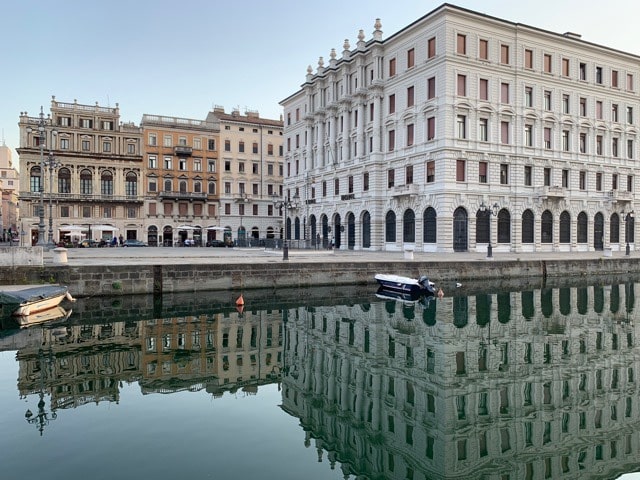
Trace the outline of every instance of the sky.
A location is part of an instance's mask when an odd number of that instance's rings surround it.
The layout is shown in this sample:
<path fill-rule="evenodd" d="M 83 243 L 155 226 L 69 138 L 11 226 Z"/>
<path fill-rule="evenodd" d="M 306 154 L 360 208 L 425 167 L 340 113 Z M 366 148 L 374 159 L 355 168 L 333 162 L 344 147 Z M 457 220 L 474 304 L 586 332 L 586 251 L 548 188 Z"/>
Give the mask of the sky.
<path fill-rule="evenodd" d="M 13 150 L 13 165 L 18 166 L 19 129 L 18 125 L 20 111 L 37 117 L 41 104 L 48 113 L 52 94 L 58 101 L 94 105 L 120 107 L 121 121 L 139 123 L 145 113 L 203 120 L 214 105 L 223 106 L 228 113 L 234 108 L 259 111 L 261 117 L 279 119 L 282 112 L 279 102 L 297 91 L 305 80 L 307 65 L 315 70 L 320 56 L 328 63 L 330 48 L 335 48 L 340 58 L 345 38 L 355 47 L 359 30 L 364 30 L 366 41 L 371 38 L 376 17 L 381 19 L 383 38 L 387 38 L 443 3 L 423 0 L 375 0 L 346 2 L 342 0 L 254 0 L 232 1 L 208 0 L 57 0 L 9 0 L 0 10 L 0 140 Z M 639 2 L 635 0 L 609 0 L 605 6 L 592 0 L 540 0 L 533 2 L 506 0 L 460 0 L 449 3 L 507 20 L 559 33 L 570 31 L 581 34 L 583 40 L 640 55 Z"/>

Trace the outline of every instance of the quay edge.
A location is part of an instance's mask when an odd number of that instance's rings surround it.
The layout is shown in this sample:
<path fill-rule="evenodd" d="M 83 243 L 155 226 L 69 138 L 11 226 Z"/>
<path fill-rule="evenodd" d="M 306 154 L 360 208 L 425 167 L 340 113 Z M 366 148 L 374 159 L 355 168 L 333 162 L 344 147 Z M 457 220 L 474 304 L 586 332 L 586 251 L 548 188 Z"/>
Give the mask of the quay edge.
<path fill-rule="evenodd" d="M 67 285 L 73 295 L 78 297 L 138 294 L 154 294 L 203 291 L 278 288 L 375 284 L 374 275 L 378 273 L 396 273 L 408 276 L 426 275 L 439 285 L 449 286 L 466 282 L 489 282 L 494 285 L 521 283 L 540 288 L 553 279 L 615 276 L 622 278 L 640 275 L 640 257 L 618 258 L 501 260 L 441 261 L 415 261 L 319 262 L 263 263 L 234 261 L 228 263 L 202 264 L 197 262 L 180 264 L 110 265 L 59 265 L 0 267 L 0 285 L 15 285 L 58 283 Z"/>

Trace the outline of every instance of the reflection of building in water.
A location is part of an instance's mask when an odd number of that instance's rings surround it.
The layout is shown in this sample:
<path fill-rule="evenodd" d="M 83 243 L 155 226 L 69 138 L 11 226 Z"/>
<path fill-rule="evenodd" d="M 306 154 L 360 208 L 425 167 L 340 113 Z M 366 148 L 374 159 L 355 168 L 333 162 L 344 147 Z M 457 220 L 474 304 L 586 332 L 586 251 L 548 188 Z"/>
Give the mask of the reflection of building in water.
<path fill-rule="evenodd" d="M 155 319 L 137 322 L 116 322 L 93 325 L 89 324 L 64 326 L 56 328 L 42 328 L 38 335 L 25 336 L 24 346 L 18 350 L 19 373 L 18 388 L 21 396 L 50 393 L 50 410 L 77 407 L 88 403 L 105 401 L 118 402 L 121 382 L 139 382 L 143 393 L 159 392 L 168 393 L 182 390 L 197 391 L 203 389 L 217 396 L 241 387 L 244 392 L 256 393 L 258 386 L 279 380 L 281 372 L 282 326 L 280 310 L 264 311 L 247 311 L 243 315 L 222 313 Z M 35 343 L 31 337 L 42 339 Z"/>
<path fill-rule="evenodd" d="M 147 321 L 143 330 L 143 370 L 141 383 L 144 392 L 171 392 L 182 389 L 205 389 L 215 395 L 220 395 L 226 390 L 235 390 L 241 386 L 244 392 L 255 393 L 259 384 L 272 383 L 280 373 L 282 324 L 280 311 L 248 311 L 243 313 L 218 313 L 206 316 L 171 318 Z"/>
<path fill-rule="evenodd" d="M 309 446 L 313 437 L 321 460 L 325 451 L 332 466 L 338 461 L 346 475 L 381 478 L 495 478 L 508 479 L 569 478 L 610 478 L 639 468 L 640 432 L 639 383 L 640 366 L 634 284 L 577 288 L 564 288 L 447 298 L 429 303 L 428 307 L 385 302 L 349 306 L 291 310 L 287 312 L 283 391 L 283 409 L 300 419 Z"/>

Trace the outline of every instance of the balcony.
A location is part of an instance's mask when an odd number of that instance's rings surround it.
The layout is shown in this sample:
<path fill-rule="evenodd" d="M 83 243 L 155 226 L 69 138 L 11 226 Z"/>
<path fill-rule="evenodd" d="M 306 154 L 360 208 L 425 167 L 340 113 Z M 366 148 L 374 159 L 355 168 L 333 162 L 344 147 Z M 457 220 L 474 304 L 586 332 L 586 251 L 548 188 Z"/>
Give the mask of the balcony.
<path fill-rule="evenodd" d="M 546 186 L 541 188 L 539 195 L 543 199 L 562 199 L 566 197 L 566 190 L 564 187 L 556 186 Z"/>
<path fill-rule="evenodd" d="M 144 201 L 144 197 L 137 195 L 109 195 L 87 194 L 61 193 L 55 193 L 51 194 L 45 191 L 44 196 L 45 203 L 51 198 L 54 202 L 58 203 L 69 202 L 67 203 L 78 202 L 105 203 L 135 203 L 142 204 Z M 21 200 L 30 201 L 40 201 L 40 196 L 39 192 L 20 192 L 19 197 Z"/>
<path fill-rule="evenodd" d="M 165 191 L 161 191 L 158 195 L 161 200 L 187 200 L 191 202 L 195 200 L 206 200 L 207 194 L 202 192 L 198 193 L 190 192 L 183 192 Z"/>
<path fill-rule="evenodd" d="M 192 147 L 180 145 L 174 147 L 174 154 L 177 156 L 181 156 L 183 157 L 192 155 Z"/>
<path fill-rule="evenodd" d="M 618 203 L 633 202 L 633 193 L 628 191 L 616 190 L 607 191 L 607 195 L 610 201 L 614 203 Z"/>
<path fill-rule="evenodd" d="M 396 197 L 411 196 L 415 196 L 419 195 L 419 185 L 411 183 L 413 184 L 398 185 L 391 188 L 391 196 L 395 198 Z"/>

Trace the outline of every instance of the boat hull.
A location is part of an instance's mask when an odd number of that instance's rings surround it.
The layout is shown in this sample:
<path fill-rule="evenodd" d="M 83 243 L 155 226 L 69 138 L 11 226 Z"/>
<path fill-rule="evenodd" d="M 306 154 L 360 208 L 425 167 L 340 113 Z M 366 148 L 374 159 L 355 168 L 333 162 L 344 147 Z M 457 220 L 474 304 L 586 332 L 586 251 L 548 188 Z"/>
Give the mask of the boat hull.
<path fill-rule="evenodd" d="M 412 278 L 395 275 L 383 274 L 376 274 L 375 278 L 381 288 L 388 291 L 412 296 L 429 295 L 435 295 L 435 285 L 427 280 L 425 284 L 421 283 L 417 280 Z"/>
<path fill-rule="evenodd" d="M 0 287 L 0 304 L 2 304 L 4 311 L 10 311 L 12 316 L 27 316 L 36 314 L 53 308 L 57 306 L 66 298 L 73 301 L 66 286 L 54 285 L 43 285 L 45 286 L 22 287 Z"/>

